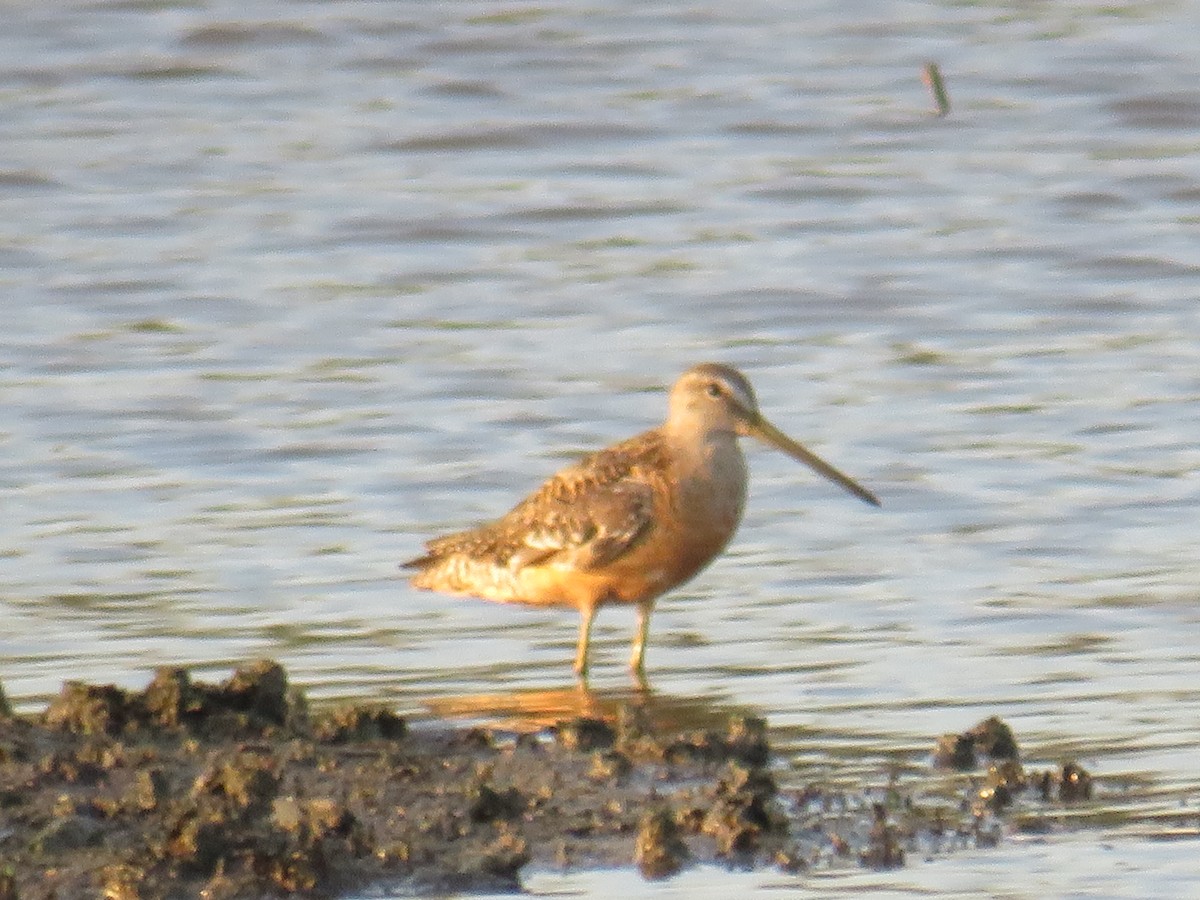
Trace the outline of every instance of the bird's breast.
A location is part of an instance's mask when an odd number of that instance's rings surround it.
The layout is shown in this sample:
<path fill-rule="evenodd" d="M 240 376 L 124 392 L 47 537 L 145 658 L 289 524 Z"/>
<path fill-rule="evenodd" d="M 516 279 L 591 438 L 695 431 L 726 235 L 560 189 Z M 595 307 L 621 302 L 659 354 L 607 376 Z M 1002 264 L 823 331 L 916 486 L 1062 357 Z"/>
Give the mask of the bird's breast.
<path fill-rule="evenodd" d="M 733 440 L 705 447 L 703 452 L 682 460 L 672 479 L 669 491 L 659 515 L 660 540 L 672 549 L 662 555 L 673 561 L 668 579 L 677 583 L 690 577 L 702 568 L 727 545 L 740 523 L 746 496 L 746 469 L 743 456 Z"/>

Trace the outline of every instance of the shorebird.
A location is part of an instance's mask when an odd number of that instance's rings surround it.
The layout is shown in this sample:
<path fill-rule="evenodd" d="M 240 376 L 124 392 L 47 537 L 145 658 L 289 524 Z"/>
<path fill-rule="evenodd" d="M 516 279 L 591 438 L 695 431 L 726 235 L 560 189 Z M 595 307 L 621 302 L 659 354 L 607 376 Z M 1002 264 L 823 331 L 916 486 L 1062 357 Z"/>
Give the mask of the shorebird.
<path fill-rule="evenodd" d="M 880 505 L 876 495 L 780 431 L 761 414 L 751 385 L 740 372 L 723 364 L 703 363 L 685 371 L 670 390 L 667 420 L 660 426 L 595 453 L 556 474 L 501 518 L 475 528 L 429 540 L 425 554 L 402 565 L 416 571 L 410 581 L 416 587 L 499 602 L 576 608 L 581 618 L 573 670 L 586 681 L 591 628 L 598 609 L 609 604 L 636 604 L 639 619 L 629 666 L 639 681 L 645 681 L 645 655 L 651 611 L 658 596 L 696 576 L 728 544 L 742 519 L 748 470 L 737 438 L 750 435 L 784 452 L 869 504 Z"/>

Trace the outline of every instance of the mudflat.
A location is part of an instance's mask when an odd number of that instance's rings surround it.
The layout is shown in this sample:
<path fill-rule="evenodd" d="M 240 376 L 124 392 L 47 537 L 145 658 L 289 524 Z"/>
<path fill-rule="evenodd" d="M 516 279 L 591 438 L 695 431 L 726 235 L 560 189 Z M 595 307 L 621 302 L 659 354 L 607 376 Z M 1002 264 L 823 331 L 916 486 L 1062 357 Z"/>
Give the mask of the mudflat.
<path fill-rule="evenodd" d="M 637 866 L 646 878 L 664 878 L 698 861 L 799 871 L 835 860 L 875 867 L 903 866 L 907 850 L 990 845 L 1000 837 L 1000 816 L 1027 787 L 1039 802 L 1072 802 L 1090 794 L 1090 777 L 1078 767 L 1031 775 L 1022 771 L 1013 734 L 998 718 L 931 742 L 930 779 L 946 771 L 979 772 L 946 790 L 835 791 L 817 786 L 780 789 L 766 721 L 740 714 L 714 729 L 663 729 L 632 702 L 607 715 L 570 717 L 533 730 L 438 724 L 413 728 L 385 706 L 369 704 L 314 710 L 276 661 L 250 662 L 220 684 L 199 683 L 183 668 L 162 668 L 142 692 L 69 681 L 42 714 L 15 715 L 0 694 L 0 900 L 103 896 L 112 900 L 194 897 L 214 899 L 296 894 L 329 897 L 370 890 L 421 892 L 518 890 L 523 869 Z"/>

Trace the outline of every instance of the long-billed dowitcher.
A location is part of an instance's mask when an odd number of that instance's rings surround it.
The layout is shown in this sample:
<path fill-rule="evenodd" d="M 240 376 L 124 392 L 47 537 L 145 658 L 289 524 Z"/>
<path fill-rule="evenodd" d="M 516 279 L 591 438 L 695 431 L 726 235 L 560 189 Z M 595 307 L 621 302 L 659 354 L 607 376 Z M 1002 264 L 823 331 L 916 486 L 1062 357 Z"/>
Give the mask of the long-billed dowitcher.
<path fill-rule="evenodd" d="M 727 544 L 741 520 L 746 493 L 747 470 L 737 438 L 751 435 L 781 450 L 870 504 L 879 505 L 877 496 L 781 432 L 761 415 L 752 387 L 741 373 L 725 365 L 705 363 L 687 370 L 670 390 L 668 419 L 660 426 L 593 454 L 556 474 L 502 517 L 490 523 L 428 541 L 426 554 L 403 565 L 417 570 L 411 580 L 416 587 L 495 601 L 578 608 L 581 618 L 574 669 L 586 679 L 591 626 L 598 609 L 608 603 L 637 604 L 639 619 L 629 667 L 642 680 L 650 614 L 658 596 L 698 574 Z"/>

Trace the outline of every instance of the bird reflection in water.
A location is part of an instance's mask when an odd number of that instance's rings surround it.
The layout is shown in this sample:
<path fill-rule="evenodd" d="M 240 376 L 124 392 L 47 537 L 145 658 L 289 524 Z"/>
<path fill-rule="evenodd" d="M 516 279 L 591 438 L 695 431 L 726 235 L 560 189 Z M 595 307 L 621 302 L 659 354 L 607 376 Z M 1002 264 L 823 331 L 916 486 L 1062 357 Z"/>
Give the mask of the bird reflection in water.
<path fill-rule="evenodd" d="M 677 733 L 702 729 L 725 729 L 732 718 L 752 716 L 753 710 L 709 699 L 675 696 L 642 689 L 619 689 L 600 691 L 577 685 L 568 687 L 442 697 L 426 701 L 430 711 L 440 718 L 471 720 L 492 728 L 519 733 L 535 733 L 567 721 L 578 719 L 595 719 L 614 725 L 630 714 L 636 715 L 641 726 L 656 733 Z"/>

